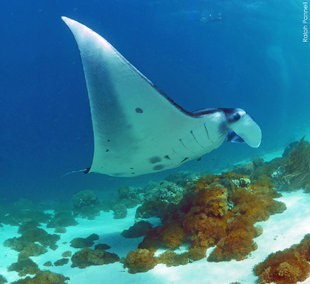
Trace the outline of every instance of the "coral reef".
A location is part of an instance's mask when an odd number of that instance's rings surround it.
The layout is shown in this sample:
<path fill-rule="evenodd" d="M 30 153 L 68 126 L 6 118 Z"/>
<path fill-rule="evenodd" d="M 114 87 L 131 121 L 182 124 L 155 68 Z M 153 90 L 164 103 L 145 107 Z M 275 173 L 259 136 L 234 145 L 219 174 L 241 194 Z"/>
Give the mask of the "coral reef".
<path fill-rule="evenodd" d="M 96 234 L 92 234 L 86 238 L 77 238 L 73 239 L 70 243 L 70 246 L 74 248 L 82 248 L 91 247 L 94 243 L 95 240 L 99 240 L 99 236 Z"/>
<path fill-rule="evenodd" d="M 163 212 L 167 209 L 168 205 L 169 204 L 162 201 L 156 200 L 146 200 L 148 201 L 144 201 L 142 205 L 137 208 L 135 217 L 138 219 L 141 218 L 149 218 L 154 216 L 157 217 L 162 217 Z"/>
<path fill-rule="evenodd" d="M 114 219 L 122 219 L 126 217 L 127 215 L 127 210 L 126 206 L 122 203 L 117 203 L 112 207 Z"/>
<path fill-rule="evenodd" d="M 72 197 L 73 212 L 77 215 L 78 215 L 84 218 L 93 219 L 100 214 L 101 207 L 99 199 L 94 193 L 94 192 L 89 190 L 85 190 L 77 193 Z"/>
<path fill-rule="evenodd" d="M 152 268 L 157 263 L 165 263 L 169 265 L 185 264 L 189 261 L 194 261 L 204 258 L 209 247 L 216 246 L 210 255 L 207 261 L 226 261 L 234 259 L 241 260 L 247 257 L 257 246 L 253 239 L 262 233 L 262 229 L 254 226 L 256 222 L 267 220 L 270 215 L 283 212 L 286 208 L 285 204 L 273 199 L 280 196 L 274 188 L 270 178 L 263 176 L 252 183 L 247 176 L 230 172 L 219 175 L 205 175 L 195 182 L 195 186 L 191 191 L 187 190 L 187 193 L 177 205 L 168 206 L 162 213 L 162 225 L 151 229 L 139 245 L 139 249 L 128 254 L 123 263 L 131 273 L 142 272 Z M 159 248 L 165 248 L 176 249 L 183 243 L 187 243 L 191 246 L 186 254 L 178 255 L 169 250 L 160 257 L 154 257 L 154 252 Z"/>
<path fill-rule="evenodd" d="M 39 206 L 34 205 L 31 201 L 24 199 L 20 199 L 14 203 L 6 208 L 5 209 L 5 214 L 0 214 L 0 223 L 2 223 L 8 225 L 17 226 L 24 223 L 29 222 L 35 222 L 36 224 L 43 223 L 47 223 L 51 215 L 44 212 L 43 213 L 43 209 Z"/>
<path fill-rule="evenodd" d="M 300 282 L 305 280 L 309 277 L 310 273 L 310 233 L 304 237 L 304 239 L 298 245 L 294 245 L 287 249 L 270 254 L 263 262 L 259 264 L 254 267 L 254 273 L 259 277 L 260 283 L 275 283 L 279 284 L 294 283 Z"/>
<path fill-rule="evenodd" d="M 88 266 L 95 265 L 100 265 L 112 263 L 119 261 L 120 259 L 116 254 L 107 252 L 103 250 L 99 249 L 92 250 L 92 249 L 87 248 L 83 248 L 83 249 L 73 254 L 72 258 L 71 259 L 72 263 L 71 267 L 75 267 L 84 268 Z"/>
<path fill-rule="evenodd" d="M 135 195 L 136 191 L 135 189 L 132 190 L 131 188 L 127 187 L 119 187 L 118 190 L 118 198 L 116 201 L 116 203 L 124 205 L 127 208 L 133 208 L 137 206 L 141 201 L 137 195 L 136 194 Z"/>
<path fill-rule="evenodd" d="M 192 183 L 193 180 L 197 178 L 197 177 L 194 173 L 184 172 L 178 172 L 180 173 L 176 173 L 168 175 L 165 179 L 166 180 L 174 183 L 178 186 L 184 187 L 189 187 Z"/>
<path fill-rule="evenodd" d="M 151 182 L 145 187 L 141 190 L 139 194 L 142 205 L 137 208 L 136 214 L 136 218 L 148 218 L 152 216 L 161 217 L 163 212 L 171 205 L 177 205 L 182 199 L 188 188 L 187 185 L 190 184 L 189 179 L 190 178 L 186 178 L 186 183 L 183 179 L 183 181 L 186 185 L 185 187 L 181 186 L 182 182 L 182 178 L 180 178 L 177 184 L 171 181 L 165 180 L 155 183 L 156 182 Z"/>
<path fill-rule="evenodd" d="M 52 262 L 50 261 L 48 261 L 43 264 L 43 265 L 48 267 L 53 266 Z"/>
<path fill-rule="evenodd" d="M 152 229 L 152 225 L 148 222 L 142 220 L 136 223 L 127 230 L 125 230 L 120 234 L 126 238 L 137 238 L 143 236 L 151 229 Z"/>
<path fill-rule="evenodd" d="M 118 187 L 118 195 L 116 199 L 110 201 L 109 204 L 105 204 L 105 209 L 113 211 L 115 219 L 125 218 L 127 215 L 127 209 L 135 207 L 142 203 L 142 204 L 138 209 L 136 213 L 136 218 L 147 218 L 151 216 L 160 216 L 162 210 L 170 204 L 178 204 L 182 198 L 187 188 L 193 185 L 192 180 L 194 176 L 192 175 L 182 173 L 169 176 L 164 180 L 160 182 L 151 182 L 143 188 L 137 187 L 136 188 L 130 187 Z"/>
<path fill-rule="evenodd" d="M 281 167 L 279 167 L 277 171 L 273 173 L 273 177 L 277 184 L 280 189 L 284 190 L 305 189 L 305 191 L 310 191 L 310 143 L 306 141 L 302 138 L 300 142 L 296 143 L 288 150 L 284 153 L 285 155 L 282 160 L 283 160 Z"/>
<path fill-rule="evenodd" d="M 162 228 L 161 232 L 160 232 L 163 245 L 170 248 L 176 248 L 181 245 L 185 237 L 185 233 L 183 229 L 179 224 L 173 223 Z"/>
<path fill-rule="evenodd" d="M 12 283 L 13 284 L 66 284 L 68 279 L 69 280 L 71 279 L 60 274 L 55 273 L 48 271 L 39 271 L 34 278 L 29 277 L 29 276 L 24 279 L 21 279 Z"/>
<path fill-rule="evenodd" d="M 309 169 L 310 165 L 310 143 L 306 141 L 304 137 L 300 141 L 291 143 L 284 151 L 281 157 L 276 158 L 268 162 L 264 162 L 263 158 L 257 158 L 246 164 L 236 166 L 233 170 L 238 173 L 243 174 L 247 174 L 253 180 L 257 180 L 263 176 L 271 178 L 273 183 L 278 190 L 290 190 L 303 189 L 307 192 L 310 192 L 310 173 Z"/>

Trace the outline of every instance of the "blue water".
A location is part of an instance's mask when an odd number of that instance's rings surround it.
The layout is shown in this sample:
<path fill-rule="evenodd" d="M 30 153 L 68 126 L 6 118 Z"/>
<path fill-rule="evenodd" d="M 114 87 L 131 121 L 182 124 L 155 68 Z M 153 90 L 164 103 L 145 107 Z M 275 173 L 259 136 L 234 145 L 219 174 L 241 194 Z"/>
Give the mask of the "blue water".
<path fill-rule="evenodd" d="M 0 54 L 0 190 L 4 202 L 22 197 L 36 199 L 65 198 L 82 189 L 94 189 L 104 192 L 112 190 L 119 185 L 145 183 L 156 176 L 149 175 L 133 179 L 121 179 L 100 175 L 87 175 L 79 174 L 63 177 L 67 171 L 90 167 L 93 150 L 93 141 L 88 101 L 83 72 L 76 43 L 68 29 L 60 19 L 63 15 L 82 22 L 106 38 L 134 65 L 174 100 L 188 110 L 210 107 L 242 107 L 253 116 L 263 130 L 263 143 L 259 149 L 252 149 L 245 145 L 225 145 L 205 157 L 200 164 L 190 163 L 178 170 L 194 168 L 212 170 L 227 166 L 236 161 L 257 156 L 281 147 L 309 132 L 310 80 L 310 44 L 302 42 L 302 28 L 303 10 L 302 1 L 289 0 L 257 1 L 213 1 L 114 0 L 36 1 L 2 0 L 0 12 L 0 33 L 1 37 Z M 223 16 L 221 22 L 216 18 L 219 13 Z M 169 172 L 156 175 L 160 178 Z"/>

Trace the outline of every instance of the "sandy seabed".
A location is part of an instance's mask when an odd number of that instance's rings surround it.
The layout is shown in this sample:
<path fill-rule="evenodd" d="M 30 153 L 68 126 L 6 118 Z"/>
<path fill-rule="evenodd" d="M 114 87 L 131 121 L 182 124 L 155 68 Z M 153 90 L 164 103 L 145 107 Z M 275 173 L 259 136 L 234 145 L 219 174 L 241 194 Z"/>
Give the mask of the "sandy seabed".
<path fill-rule="evenodd" d="M 300 242 L 306 233 L 310 233 L 310 195 L 300 190 L 292 192 L 282 192 L 283 197 L 276 199 L 285 203 L 288 208 L 282 214 L 272 215 L 266 222 L 255 223 L 263 227 L 263 234 L 254 239 L 258 246 L 257 250 L 253 252 L 244 261 L 214 262 L 207 262 L 206 258 L 183 266 L 167 267 L 163 264 L 159 264 L 153 269 L 145 273 L 129 274 L 120 262 L 98 266 L 90 266 L 83 269 L 71 268 L 71 260 L 67 265 L 46 267 L 42 265 L 48 261 L 53 262 L 62 258 L 62 253 L 69 250 L 73 253 L 79 250 L 70 247 L 70 241 L 77 237 L 86 237 L 94 233 L 99 235 L 100 239 L 94 242 L 107 244 L 112 247 L 107 251 L 115 253 L 124 258 L 128 252 L 136 249 L 138 244 L 142 241 L 143 237 L 132 239 L 126 239 L 120 233 L 134 224 L 136 208 L 129 209 L 127 217 L 123 219 L 114 219 L 112 212 L 103 212 L 93 220 L 89 220 L 81 218 L 75 218 L 79 225 L 67 227 L 67 232 L 60 235 L 60 239 L 57 243 L 59 247 L 55 251 L 49 249 L 47 253 L 30 259 L 37 263 L 40 269 L 62 274 L 70 278 L 69 283 L 75 284 L 123 283 L 147 284 L 158 283 L 189 283 L 228 284 L 232 282 L 239 282 L 243 284 L 255 283 L 258 278 L 252 272 L 254 265 L 264 260 L 270 253 L 282 250 Z M 17 232 L 18 226 L 3 225 L 0 229 L 0 249 L 1 253 L 0 264 L 0 272 L 10 283 L 20 278 L 16 272 L 7 272 L 7 266 L 16 261 L 18 253 L 2 244 L 5 240 L 19 235 Z M 54 233 L 54 229 L 46 228 L 44 223 L 41 227 L 49 233 Z M 148 220 L 158 225 L 159 219 Z M 210 249 L 206 252 L 208 257 L 212 250 Z M 182 247 L 175 252 L 182 253 Z M 310 283 L 309 278 L 302 283 Z"/>

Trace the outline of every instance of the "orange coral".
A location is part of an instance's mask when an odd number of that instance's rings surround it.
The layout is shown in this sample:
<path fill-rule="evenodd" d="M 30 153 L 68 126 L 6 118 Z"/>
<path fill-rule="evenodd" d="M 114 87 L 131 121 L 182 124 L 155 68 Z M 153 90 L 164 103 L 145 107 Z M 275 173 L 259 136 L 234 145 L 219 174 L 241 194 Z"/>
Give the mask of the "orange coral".
<path fill-rule="evenodd" d="M 244 259 L 250 252 L 256 250 L 257 246 L 253 240 L 255 236 L 255 232 L 250 227 L 248 231 L 246 228 L 241 228 L 231 232 L 227 236 L 223 238 L 218 242 L 216 247 L 211 254 L 208 259 L 210 261 L 224 261 L 233 259 L 240 260 Z"/>
<path fill-rule="evenodd" d="M 250 184 L 250 180 L 244 176 L 230 172 L 220 176 L 210 175 L 205 176 L 196 181 L 196 188 L 185 196 L 178 206 L 170 207 L 162 219 L 163 225 L 150 230 L 139 247 L 143 251 L 142 255 L 146 254 L 145 249 L 148 253 L 144 265 L 135 270 L 136 263 L 142 264 L 135 251 L 129 256 L 127 267 L 133 267 L 136 272 L 148 270 L 159 262 L 169 265 L 182 264 L 186 262 L 186 258 L 194 261 L 204 258 L 209 247 L 216 246 L 208 259 L 210 261 L 219 261 L 235 259 L 240 260 L 246 258 L 249 253 L 257 248 L 253 239 L 262 233 L 262 229 L 254 226 L 256 222 L 268 219 L 270 215 L 284 211 L 286 206 L 272 198 L 280 196 L 273 188 L 270 178 L 262 177 L 254 184 Z M 186 254 L 178 255 L 171 251 L 167 251 L 157 259 L 153 256 L 155 251 L 160 247 L 176 248 L 183 242 L 189 242 L 191 246 Z M 134 265 L 131 265 L 130 259 L 134 259 Z"/>
<path fill-rule="evenodd" d="M 245 258 L 249 253 L 257 248 L 253 240 L 256 237 L 262 232 L 261 228 L 257 228 L 253 225 L 259 221 L 267 220 L 271 214 L 283 212 L 286 208 L 284 204 L 272 198 L 280 196 L 274 189 L 270 178 L 262 177 L 254 184 L 247 185 L 244 181 L 244 176 L 239 175 L 232 173 L 226 173 L 221 176 L 218 182 L 206 184 L 204 177 L 196 182 L 197 186 L 200 190 L 197 195 L 189 212 L 184 216 L 183 225 L 185 232 L 191 235 L 192 247 L 207 248 L 214 245 L 218 245 L 207 260 L 212 261 L 218 261 L 234 259 L 240 260 Z M 230 191 L 221 184 L 227 184 L 231 187 Z M 226 178 L 232 178 L 235 185 L 231 185 L 231 181 Z M 210 182 L 211 177 L 207 175 L 207 182 Z M 214 176 L 213 180 L 217 179 Z"/>
<path fill-rule="evenodd" d="M 259 264 L 254 267 L 254 273 L 259 276 L 260 282 L 265 283 L 269 283 L 274 282 L 278 284 L 295 283 L 299 281 L 303 281 L 309 277 L 310 271 L 310 264 L 306 261 L 310 259 L 310 233 L 303 238 L 300 244 L 291 246 L 290 248 L 270 254 L 265 261 Z"/>

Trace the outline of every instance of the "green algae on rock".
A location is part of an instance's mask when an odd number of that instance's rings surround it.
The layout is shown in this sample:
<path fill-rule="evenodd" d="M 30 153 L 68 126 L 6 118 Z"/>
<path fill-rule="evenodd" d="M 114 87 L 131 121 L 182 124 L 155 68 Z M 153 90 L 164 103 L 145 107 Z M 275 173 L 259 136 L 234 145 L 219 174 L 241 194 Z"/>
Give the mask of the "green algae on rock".
<path fill-rule="evenodd" d="M 33 278 L 29 277 L 29 276 L 23 279 L 21 279 L 12 283 L 13 284 L 66 284 L 68 279 L 69 280 L 71 279 L 68 277 L 66 277 L 60 274 L 55 273 L 48 271 L 39 271 Z"/>
<path fill-rule="evenodd" d="M 99 236 L 96 234 L 91 234 L 91 235 L 85 238 L 76 238 L 72 240 L 71 239 L 70 245 L 71 247 L 78 248 L 82 248 L 91 247 L 94 243 L 94 241 L 99 239 Z"/>
<path fill-rule="evenodd" d="M 10 247 L 14 250 L 18 251 L 22 255 L 25 257 L 32 256 L 37 256 L 46 252 L 46 248 L 49 247 L 54 250 L 58 247 L 56 243 L 60 238 L 60 236 L 55 234 L 49 234 L 41 228 L 36 227 L 36 224 L 32 222 L 28 222 L 20 225 L 18 232 L 22 235 L 19 237 L 14 237 L 6 240 L 4 243 L 5 246 Z"/>
<path fill-rule="evenodd" d="M 4 276 L 0 275 L 0 284 L 3 284 L 8 282 L 6 278 Z"/>
<path fill-rule="evenodd" d="M 152 225 L 148 222 L 143 220 L 136 223 L 128 229 L 123 231 L 121 234 L 126 238 L 137 238 L 146 235 L 147 232 L 151 229 L 152 229 Z"/>
<path fill-rule="evenodd" d="M 96 244 L 95 246 L 95 250 L 106 250 L 111 248 L 109 245 L 105 244 Z"/>
<path fill-rule="evenodd" d="M 119 261 L 120 259 L 116 254 L 107 252 L 103 250 L 96 249 L 94 250 L 87 248 L 83 248 L 83 249 L 73 254 L 72 258 L 71 259 L 72 263 L 71 267 L 75 267 L 84 268 L 88 266 L 95 265 L 100 265 L 112 263 Z"/>
<path fill-rule="evenodd" d="M 29 258 L 19 258 L 17 262 L 12 264 L 8 267 L 8 271 L 14 271 L 18 272 L 18 275 L 22 277 L 28 274 L 35 274 L 39 272 L 40 271 L 37 264 L 34 262 Z"/>
<path fill-rule="evenodd" d="M 100 214 L 101 207 L 99 199 L 92 190 L 85 190 L 77 193 L 72 197 L 73 211 L 75 214 L 88 219 L 93 219 Z"/>
<path fill-rule="evenodd" d="M 70 251 L 66 251 L 62 253 L 62 257 L 71 257 L 72 256 L 72 252 Z"/>
<path fill-rule="evenodd" d="M 69 261 L 69 259 L 67 258 L 64 258 L 60 259 L 54 262 L 54 265 L 57 266 L 62 266 L 68 263 Z"/>
<path fill-rule="evenodd" d="M 64 228 L 70 226 L 74 226 L 78 224 L 75 219 L 72 212 L 68 210 L 63 211 L 57 212 L 56 212 L 52 218 L 51 218 L 47 224 L 47 227 L 50 228 Z"/>

